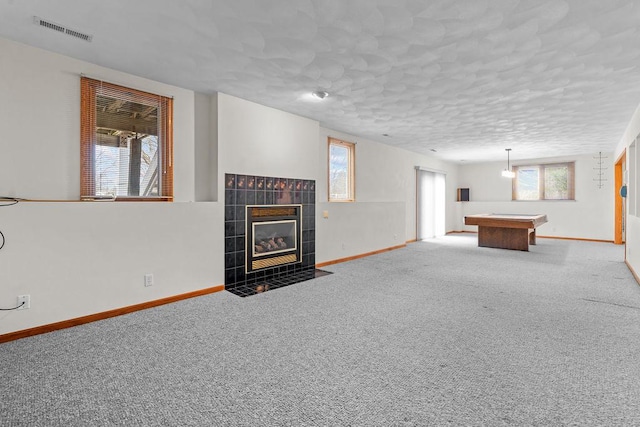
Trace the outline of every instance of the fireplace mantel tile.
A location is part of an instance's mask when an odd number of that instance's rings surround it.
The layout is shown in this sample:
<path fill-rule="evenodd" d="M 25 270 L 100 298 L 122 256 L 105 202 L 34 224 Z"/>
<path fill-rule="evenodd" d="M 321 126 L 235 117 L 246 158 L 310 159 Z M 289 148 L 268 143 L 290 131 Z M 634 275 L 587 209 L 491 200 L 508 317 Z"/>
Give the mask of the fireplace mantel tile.
<path fill-rule="evenodd" d="M 246 290 L 261 286 L 259 282 L 277 277 L 280 285 L 289 281 L 288 277 L 305 277 L 310 275 L 302 272 L 315 270 L 315 181 L 302 179 L 233 174 L 225 174 L 225 288 L 230 289 L 241 288 Z M 246 205 L 281 205 L 283 204 L 302 204 L 302 210 L 302 262 L 260 270 L 255 272 L 245 273 L 245 261 Z M 291 279 L 292 284 L 298 279 Z"/>

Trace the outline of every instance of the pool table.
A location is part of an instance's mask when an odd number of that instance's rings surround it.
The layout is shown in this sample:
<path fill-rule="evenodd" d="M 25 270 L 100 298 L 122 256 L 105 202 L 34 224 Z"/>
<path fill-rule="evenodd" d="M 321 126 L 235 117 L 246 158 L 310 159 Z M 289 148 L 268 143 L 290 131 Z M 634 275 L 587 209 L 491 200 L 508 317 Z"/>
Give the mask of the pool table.
<path fill-rule="evenodd" d="M 536 227 L 548 222 L 545 214 L 537 214 L 533 215 L 523 214 L 495 214 L 484 214 L 466 215 L 464 219 L 465 225 L 478 225 L 478 246 L 482 247 L 486 247 L 528 251 L 530 245 L 536 245 Z"/>

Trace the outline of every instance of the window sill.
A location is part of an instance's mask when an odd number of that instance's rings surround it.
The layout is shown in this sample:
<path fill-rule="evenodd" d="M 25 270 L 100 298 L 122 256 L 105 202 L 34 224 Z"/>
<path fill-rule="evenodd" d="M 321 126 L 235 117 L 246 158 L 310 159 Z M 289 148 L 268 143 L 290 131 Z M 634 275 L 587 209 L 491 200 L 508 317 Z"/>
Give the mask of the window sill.
<path fill-rule="evenodd" d="M 173 201 L 173 197 L 167 196 L 160 196 L 156 197 L 118 197 L 114 200 L 117 202 L 128 202 L 132 201 L 137 202 L 145 202 L 149 201 L 158 202 L 171 202 Z"/>
<path fill-rule="evenodd" d="M 91 202 L 164 202 L 173 202 L 173 197 L 119 197 L 115 199 L 111 198 L 100 198 L 84 197 L 80 199 L 34 199 L 12 198 L 6 198 L 4 199 L 0 198 L 0 202 L 4 201 L 20 203 L 25 202 L 52 203 L 62 203 L 60 202 L 68 203 Z"/>
<path fill-rule="evenodd" d="M 511 200 L 514 202 L 576 202 L 576 200 L 574 199 L 541 199 L 537 200 Z"/>
<path fill-rule="evenodd" d="M 104 201 L 111 202 L 173 202 L 173 197 L 169 196 L 149 197 L 134 197 L 120 196 L 115 198 L 105 197 L 97 197 L 87 196 L 81 198 L 81 201 L 104 202 Z"/>

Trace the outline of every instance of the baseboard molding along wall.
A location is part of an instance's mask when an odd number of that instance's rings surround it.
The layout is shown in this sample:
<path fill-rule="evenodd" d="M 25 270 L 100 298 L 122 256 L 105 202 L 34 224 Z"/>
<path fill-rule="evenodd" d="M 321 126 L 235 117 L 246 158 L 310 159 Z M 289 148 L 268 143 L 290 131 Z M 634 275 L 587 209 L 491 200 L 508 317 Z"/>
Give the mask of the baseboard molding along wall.
<path fill-rule="evenodd" d="M 352 256 L 328 261 L 321 263 L 317 263 L 316 266 L 317 268 L 321 268 L 325 266 L 341 263 L 358 259 L 373 255 L 390 251 L 406 247 L 406 244 L 404 244 L 395 246 L 374 251 Z"/>
<path fill-rule="evenodd" d="M 634 269 L 628 262 L 625 258 L 625 263 L 629 269 L 639 286 L 640 284 L 640 278 Z"/>
<path fill-rule="evenodd" d="M 540 238 L 550 239 L 567 240 L 584 241 L 593 242 L 610 243 L 614 243 L 614 240 L 593 239 L 587 238 L 568 237 L 554 236 L 546 236 L 538 235 L 535 237 Z M 477 234 L 477 231 L 470 231 L 463 230 L 459 231 L 450 231 L 445 234 L 463 234 L 468 233 L 473 234 Z"/>
<path fill-rule="evenodd" d="M 111 310 L 45 325 L 35 327 L 0 335 L 0 343 L 7 342 L 27 337 L 72 327 L 92 322 L 122 315 L 187 299 L 225 290 L 224 284 L 212 287 L 151 301 Z"/>

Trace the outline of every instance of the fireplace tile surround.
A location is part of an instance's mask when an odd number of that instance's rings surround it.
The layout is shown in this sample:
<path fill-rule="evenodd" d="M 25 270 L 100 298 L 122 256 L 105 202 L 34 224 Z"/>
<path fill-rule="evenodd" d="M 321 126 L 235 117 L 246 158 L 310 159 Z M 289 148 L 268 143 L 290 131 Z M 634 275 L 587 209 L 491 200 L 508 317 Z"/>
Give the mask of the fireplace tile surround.
<path fill-rule="evenodd" d="M 328 273 L 315 270 L 315 180 L 309 180 L 235 174 L 225 174 L 225 289 L 239 296 L 247 296 L 310 279 Z M 301 262 L 267 268 L 251 272 L 246 271 L 245 237 L 246 233 L 246 209 L 248 205 L 302 205 L 302 234 L 301 239 L 302 253 Z"/>

